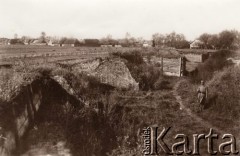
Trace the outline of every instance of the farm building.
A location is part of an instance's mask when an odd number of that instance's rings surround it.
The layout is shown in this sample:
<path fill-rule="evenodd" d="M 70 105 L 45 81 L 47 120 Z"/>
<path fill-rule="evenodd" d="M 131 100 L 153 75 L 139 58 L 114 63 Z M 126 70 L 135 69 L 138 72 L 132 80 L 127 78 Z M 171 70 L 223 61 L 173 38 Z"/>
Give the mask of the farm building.
<path fill-rule="evenodd" d="M 114 47 L 111 45 L 101 45 L 101 47 Z"/>
<path fill-rule="evenodd" d="M 119 44 L 117 40 L 111 39 L 103 39 L 99 41 L 101 46 L 105 46 L 109 47 L 110 46 L 114 47 L 114 46 Z"/>
<path fill-rule="evenodd" d="M 116 45 L 113 47 L 120 48 L 123 46 L 121 45 Z"/>
<path fill-rule="evenodd" d="M 190 49 L 199 49 L 203 48 L 204 44 L 202 41 L 198 40 L 194 40 L 191 44 L 190 42 Z"/>
<path fill-rule="evenodd" d="M 24 45 L 29 45 L 32 41 L 32 39 L 24 39 L 23 41 Z"/>
<path fill-rule="evenodd" d="M 215 50 L 207 50 L 203 49 L 205 50 L 200 49 L 196 50 L 198 49 L 190 50 L 192 49 L 178 49 L 177 51 L 188 60 L 191 62 L 196 62 L 201 63 L 208 59 L 211 55 L 213 53 L 217 51 Z"/>
<path fill-rule="evenodd" d="M 63 41 L 61 45 L 63 47 L 73 47 L 80 46 L 80 44 L 79 40 L 75 39 L 67 39 Z"/>
<path fill-rule="evenodd" d="M 143 47 L 153 47 L 148 43 L 143 43 Z"/>
<path fill-rule="evenodd" d="M 84 46 L 95 47 L 99 47 L 100 45 L 100 41 L 97 39 L 84 39 Z"/>
<path fill-rule="evenodd" d="M 8 45 L 24 45 L 23 41 L 19 39 L 11 39 L 8 41 Z"/>
<path fill-rule="evenodd" d="M 36 39 L 32 39 L 32 38 L 27 36 L 23 36 L 21 39 L 21 40 L 24 44 L 25 45 L 30 45 L 30 43 L 31 43 Z"/>
<path fill-rule="evenodd" d="M 36 40 L 32 40 L 30 43 L 30 45 L 47 45 L 47 42 L 45 40 L 39 39 L 34 39 Z"/>
<path fill-rule="evenodd" d="M 48 40 L 47 43 L 48 46 L 54 46 L 52 40 Z"/>
<path fill-rule="evenodd" d="M 142 43 L 142 47 L 152 47 L 152 41 L 145 41 Z"/>
<path fill-rule="evenodd" d="M 61 46 L 60 42 L 58 41 L 53 41 L 52 44 L 52 46 Z"/>

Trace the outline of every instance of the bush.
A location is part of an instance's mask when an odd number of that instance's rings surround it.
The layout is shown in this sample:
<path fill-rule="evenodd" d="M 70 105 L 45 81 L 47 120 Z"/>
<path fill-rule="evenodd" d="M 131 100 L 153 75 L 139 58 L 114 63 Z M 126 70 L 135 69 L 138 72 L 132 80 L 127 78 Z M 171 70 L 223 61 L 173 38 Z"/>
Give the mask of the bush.
<path fill-rule="evenodd" d="M 144 62 L 144 61 L 140 51 L 139 51 L 133 50 L 135 51 L 120 53 L 122 52 L 117 52 L 112 54 L 113 56 L 117 56 L 127 60 L 129 63 L 138 64 L 136 65 L 143 64 Z"/>
<path fill-rule="evenodd" d="M 159 80 L 161 73 L 159 68 L 152 65 L 147 65 L 144 67 L 143 65 L 141 73 L 138 78 L 139 78 L 139 85 L 140 89 L 145 90 L 155 89 L 154 84 Z"/>
<path fill-rule="evenodd" d="M 154 84 L 154 88 L 155 90 L 166 89 L 170 89 L 169 85 L 170 83 L 170 82 L 165 80 L 161 78 L 159 78 Z"/>
<path fill-rule="evenodd" d="M 239 94 L 240 96 L 240 67 L 230 67 L 232 68 L 227 68 L 220 72 L 216 73 L 212 80 L 208 83 L 208 85 L 210 89 L 210 95 L 212 96 L 216 94 L 218 95 L 217 98 L 216 106 L 214 111 L 215 111 L 223 115 L 227 118 L 234 120 L 240 117 L 240 105 L 239 103 L 240 99 Z"/>
<path fill-rule="evenodd" d="M 202 64 L 199 64 L 197 68 L 198 72 L 197 74 L 191 77 L 193 81 L 194 82 L 198 82 L 202 80 L 210 80 L 212 78 L 215 71 L 218 71 L 231 64 L 228 60 L 227 62 L 227 57 L 228 57 L 232 54 L 231 51 L 226 50 L 222 50 L 212 54 L 213 55 Z"/>

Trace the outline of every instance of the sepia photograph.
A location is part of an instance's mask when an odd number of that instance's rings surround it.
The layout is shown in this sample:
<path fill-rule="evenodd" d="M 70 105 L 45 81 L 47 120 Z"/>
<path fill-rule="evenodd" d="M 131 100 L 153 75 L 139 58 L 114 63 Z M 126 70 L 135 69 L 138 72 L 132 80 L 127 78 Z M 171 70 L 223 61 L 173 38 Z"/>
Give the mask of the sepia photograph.
<path fill-rule="evenodd" d="M 0 156 L 145 156 L 149 155 L 160 156 L 178 155 L 189 156 L 194 155 L 205 156 L 240 155 L 240 17 L 240 0 L 235 0 L 0 0 Z"/>

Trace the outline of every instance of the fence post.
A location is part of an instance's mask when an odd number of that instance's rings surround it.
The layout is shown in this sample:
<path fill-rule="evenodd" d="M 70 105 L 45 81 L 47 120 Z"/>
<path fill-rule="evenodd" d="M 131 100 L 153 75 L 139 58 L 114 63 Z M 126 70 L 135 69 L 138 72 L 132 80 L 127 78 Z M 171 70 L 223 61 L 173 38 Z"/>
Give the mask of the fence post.
<path fill-rule="evenodd" d="M 182 57 L 180 57 L 180 62 L 179 73 L 179 77 L 183 76 L 182 75 Z"/>

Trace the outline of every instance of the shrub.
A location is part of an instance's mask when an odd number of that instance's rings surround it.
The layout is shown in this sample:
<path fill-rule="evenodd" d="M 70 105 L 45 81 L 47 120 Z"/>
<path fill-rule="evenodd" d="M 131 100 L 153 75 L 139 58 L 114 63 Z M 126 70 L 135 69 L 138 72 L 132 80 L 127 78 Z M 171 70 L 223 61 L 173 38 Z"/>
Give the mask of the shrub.
<path fill-rule="evenodd" d="M 138 64 L 143 64 L 144 62 L 143 58 L 140 51 L 135 50 L 130 52 L 126 52 L 120 53 L 122 52 L 116 52 L 111 55 L 116 56 L 126 59 L 129 63 L 137 64 L 140 65 Z"/>
<path fill-rule="evenodd" d="M 202 64 L 199 64 L 197 68 L 198 72 L 196 75 L 192 76 L 193 83 L 194 82 L 199 82 L 201 80 L 210 80 L 213 76 L 214 72 L 220 70 L 229 65 L 231 64 L 229 63 L 231 62 L 227 61 L 227 57 L 228 57 L 232 54 L 231 51 L 225 50 L 221 50 L 217 52 L 212 54 L 213 55 Z"/>
<path fill-rule="evenodd" d="M 169 89 L 170 87 L 169 86 L 170 82 L 161 78 L 159 78 L 154 84 L 154 89 L 156 90 L 165 89 Z"/>
<path fill-rule="evenodd" d="M 154 85 L 159 79 L 161 74 L 160 69 L 156 67 L 153 65 L 145 65 L 147 66 L 143 66 L 142 69 L 141 74 L 139 76 L 139 87 L 143 90 L 147 90 L 154 89 Z"/>
<path fill-rule="evenodd" d="M 227 118 L 232 119 L 232 120 L 240 117 L 239 112 L 240 114 L 240 106 L 239 102 L 240 100 L 239 96 L 240 92 L 240 67 L 232 67 L 230 68 L 226 68 L 222 71 L 215 74 L 213 78 L 208 84 L 208 85 L 210 89 L 210 95 L 212 96 L 216 94 L 218 95 L 217 98 L 216 107 L 214 107 L 214 111 L 224 115 Z"/>

